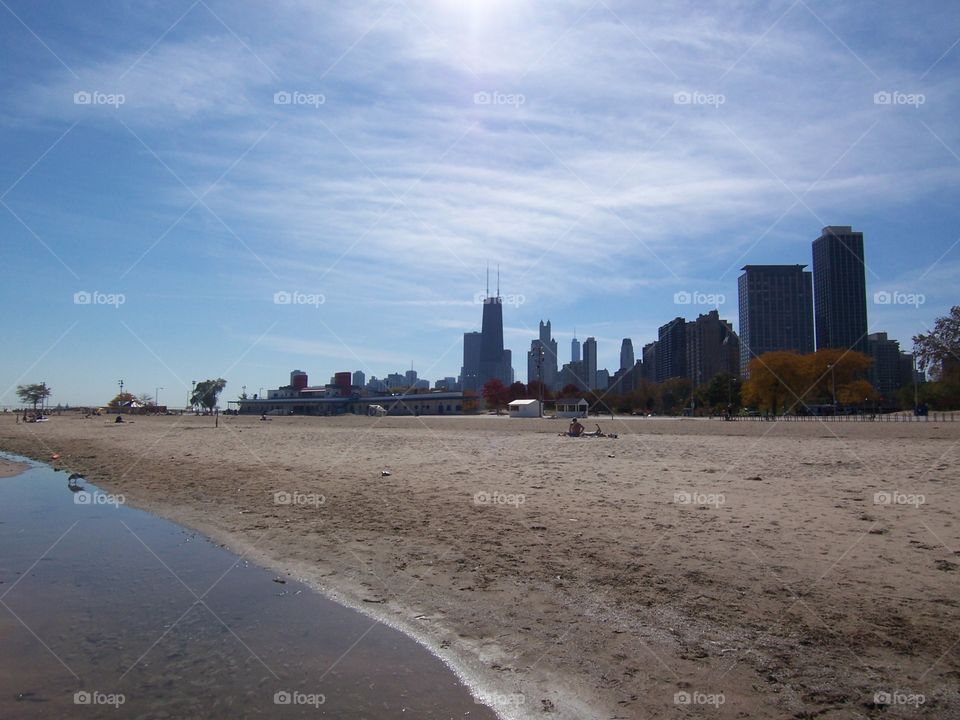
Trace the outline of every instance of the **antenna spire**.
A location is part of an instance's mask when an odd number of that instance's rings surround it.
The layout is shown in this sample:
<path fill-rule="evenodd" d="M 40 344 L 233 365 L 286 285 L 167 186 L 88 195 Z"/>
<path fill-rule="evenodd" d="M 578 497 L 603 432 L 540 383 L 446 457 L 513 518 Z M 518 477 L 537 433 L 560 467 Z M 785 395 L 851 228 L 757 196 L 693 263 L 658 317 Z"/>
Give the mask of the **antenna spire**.
<path fill-rule="evenodd" d="M 486 277 L 486 297 L 489 297 L 489 263 L 487 264 Z"/>
<path fill-rule="evenodd" d="M 500 295 L 500 272 L 499 263 L 497 266 L 497 296 L 499 299 Z"/>

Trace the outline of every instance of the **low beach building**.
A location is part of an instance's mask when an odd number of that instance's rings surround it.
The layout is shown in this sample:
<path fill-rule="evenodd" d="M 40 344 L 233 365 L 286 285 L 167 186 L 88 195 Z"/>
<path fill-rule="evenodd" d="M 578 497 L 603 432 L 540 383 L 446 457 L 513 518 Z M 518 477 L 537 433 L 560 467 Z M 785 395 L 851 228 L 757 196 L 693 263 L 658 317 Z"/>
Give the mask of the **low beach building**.
<path fill-rule="evenodd" d="M 555 401 L 555 416 L 565 418 L 587 417 L 589 409 L 589 404 L 585 398 L 560 398 Z"/>
<path fill-rule="evenodd" d="M 540 402 L 535 399 L 520 399 L 510 402 L 508 405 L 509 416 L 512 418 L 535 418 L 540 417 Z"/>

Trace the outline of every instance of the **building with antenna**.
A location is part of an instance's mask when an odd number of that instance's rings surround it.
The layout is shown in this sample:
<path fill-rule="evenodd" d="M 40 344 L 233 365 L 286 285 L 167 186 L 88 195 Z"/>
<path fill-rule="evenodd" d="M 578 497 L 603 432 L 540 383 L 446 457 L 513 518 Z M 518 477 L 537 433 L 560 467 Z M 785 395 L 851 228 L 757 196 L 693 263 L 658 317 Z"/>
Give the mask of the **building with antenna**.
<path fill-rule="evenodd" d="M 496 379 L 507 385 L 513 383 L 512 352 L 504 347 L 503 334 L 503 305 L 500 289 L 499 268 L 497 274 L 496 295 L 490 296 L 489 267 L 487 273 L 487 287 L 483 302 L 482 322 L 478 348 L 476 348 L 477 339 L 469 336 L 476 333 L 467 333 L 464 337 L 464 371 L 462 377 L 462 384 L 464 391 L 480 392 L 487 381 Z M 472 363 L 476 360 L 476 373 L 468 373 L 468 360 Z M 468 343 L 470 354 L 468 358 Z"/>

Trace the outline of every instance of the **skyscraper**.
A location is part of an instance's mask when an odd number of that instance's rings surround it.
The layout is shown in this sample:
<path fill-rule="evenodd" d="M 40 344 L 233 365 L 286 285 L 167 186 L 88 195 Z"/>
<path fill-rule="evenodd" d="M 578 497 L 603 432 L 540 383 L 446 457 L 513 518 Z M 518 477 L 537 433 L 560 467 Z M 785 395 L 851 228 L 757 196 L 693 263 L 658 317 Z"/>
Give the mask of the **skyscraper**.
<path fill-rule="evenodd" d="M 503 332 L 502 299 L 499 294 L 499 276 L 498 276 L 496 296 L 489 296 L 489 286 L 483 302 L 483 309 L 480 348 L 479 367 L 479 383 L 480 389 L 489 379 L 497 379 L 506 385 L 512 384 L 513 376 L 510 351 L 504 349 Z"/>
<path fill-rule="evenodd" d="M 687 374 L 694 388 L 707 383 L 720 373 L 728 373 L 738 377 L 740 360 L 739 339 L 728 321 L 721 319 L 717 310 L 712 310 L 707 313 L 699 315 L 696 320 L 686 323 Z"/>
<path fill-rule="evenodd" d="M 480 368 L 481 332 L 469 332 L 464 334 L 463 357 L 463 365 L 461 369 L 460 383 L 463 390 L 468 390 L 476 392 L 480 389 Z"/>
<path fill-rule="evenodd" d="M 587 338 L 583 344 L 583 378 L 587 385 L 587 389 L 594 389 L 598 387 L 597 382 L 597 341 L 593 336 Z"/>
<path fill-rule="evenodd" d="M 580 344 L 574 333 L 574 336 L 571 342 L 571 363 L 580 362 L 581 359 Z"/>
<path fill-rule="evenodd" d="M 620 353 L 620 370 L 627 370 L 633 368 L 635 363 L 633 346 L 631 338 L 623 338 Z"/>
<path fill-rule="evenodd" d="M 794 351 L 800 353 L 808 353 L 814 351 L 813 306 L 812 277 L 805 265 L 748 265 L 741 268 L 744 272 L 738 279 L 740 347 L 740 368 L 742 377 L 748 377 L 747 365 L 752 358 L 771 351 Z"/>
<path fill-rule="evenodd" d="M 863 233 L 853 231 L 851 226 L 828 226 L 822 229 L 821 236 L 812 242 L 815 324 L 817 349 L 827 348 L 852 349 L 866 353 L 867 317 Z"/>
<path fill-rule="evenodd" d="M 678 317 L 659 328 L 656 363 L 656 382 L 663 382 L 669 379 L 686 377 L 687 373 L 686 358 L 686 320 L 682 317 Z"/>
<path fill-rule="evenodd" d="M 543 365 L 543 381 L 548 388 L 557 389 L 558 381 L 558 348 L 556 340 L 552 338 L 551 323 L 549 320 L 545 323 L 540 320 L 539 331 L 539 339 L 544 349 L 545 354 Z"/>

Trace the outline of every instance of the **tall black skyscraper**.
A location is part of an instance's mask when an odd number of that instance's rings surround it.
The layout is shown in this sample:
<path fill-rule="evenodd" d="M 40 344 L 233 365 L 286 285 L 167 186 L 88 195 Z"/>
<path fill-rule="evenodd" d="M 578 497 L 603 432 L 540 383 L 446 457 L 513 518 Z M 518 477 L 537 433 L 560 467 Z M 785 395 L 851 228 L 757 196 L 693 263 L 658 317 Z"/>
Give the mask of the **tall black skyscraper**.
<path fill-rule="evenodd" d="M 805 265 L 746 265 L 738 281 L 741 376 L 748 377 L 747 367 L 750 360 L 764 353 L 774 351 L 792 351 L 803 354 L 814 351 L 813 304 L 812 281 L 811 273 L 804 270 Z"/>
<path fill-rule="evenodd" d="M 632 369 L 635 363 L 634 356 L 634 350 L 631 338 L 623 338 L 620 353 L 620 370 L 628 370 Z"/>
<path fill-rule="evenodd" d="M 852 230 L 852 226 L 830 226 L 823 228 L 821 236 L 812 242 L 815 322 L 817 349 L 828 348 L 851 349 L 866 353 L 867 318 L 863 234 Z"/>
<path fill-rule="evenodd" d="M 502 299 L 499 295 L 499 276 L 496 296 L 489 296 L 489 284 L 483 304 L 479 367 L 479 379 L 480 389 L 489 379 L 498 379 L 506 385 L 513 383 L 512 356 L 509 350 L 504 350 L 503 333 Z"/>

